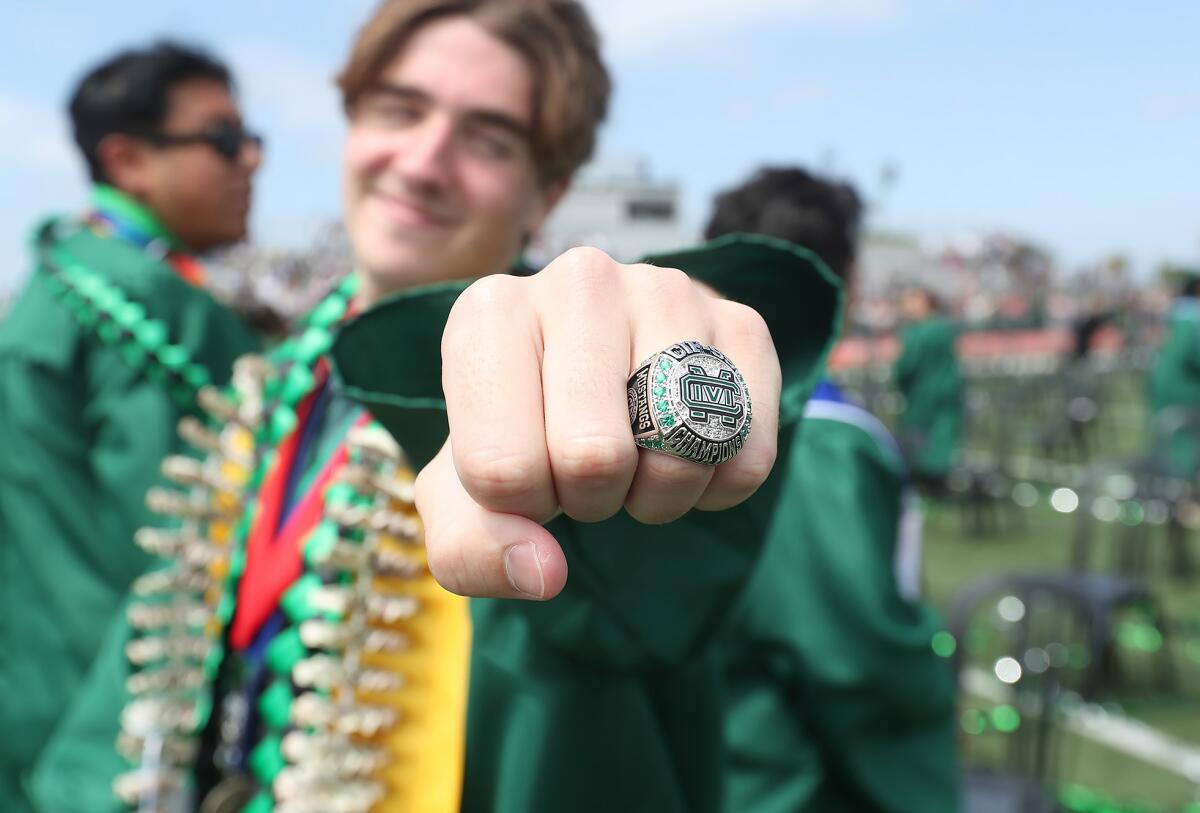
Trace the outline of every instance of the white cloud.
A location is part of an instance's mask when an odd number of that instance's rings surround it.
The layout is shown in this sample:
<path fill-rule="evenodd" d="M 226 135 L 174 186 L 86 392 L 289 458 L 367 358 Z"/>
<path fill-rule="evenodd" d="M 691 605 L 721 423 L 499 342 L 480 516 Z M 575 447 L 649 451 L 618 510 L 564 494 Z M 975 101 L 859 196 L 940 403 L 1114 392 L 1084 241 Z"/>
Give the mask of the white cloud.
<path fill-rule="evenodd" d="M 78 172 L 78 163 L 71 142 L 64 112 L 52 106 L 31 102 L 17 97 L 0 94 L 0 121 L 5 125 L 0 130 L 0 166 L 54 173 L 74 177 Z"/>
<path fill-rule="evenodd" d="M 902 9 L 902 0 L 740 0 L 649 0 L 589 0 L 588 4 L 609 50 L 619 52 L 642 51 L 660 47 L 669 48 L 683 38 L 720 31 L 744 22 L 843 25 L 872 25 L 898 17 Z"/>

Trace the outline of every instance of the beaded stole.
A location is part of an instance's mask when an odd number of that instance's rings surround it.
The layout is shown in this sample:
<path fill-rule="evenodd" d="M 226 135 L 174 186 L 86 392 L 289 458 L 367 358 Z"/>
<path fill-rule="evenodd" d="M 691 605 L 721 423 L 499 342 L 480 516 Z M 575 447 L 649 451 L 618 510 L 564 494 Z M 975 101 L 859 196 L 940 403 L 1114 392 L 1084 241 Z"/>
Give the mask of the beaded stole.
<path fill-rule="evenodd" d="M 94 332 L 103 343 L 117 347 L 124 361 L 132 368 L 144 371 L 151 380 L 164 385 L 180 407 L 193 408 L 197 391 L 210 383 L 209 371 L 191 358 L 190 351 L 181 344 L 172 344 L 166 322 L 148 315 L 141 303 L 130 300 L 123 290 L 103 274 L 87 267 L 54 243 L 60 231 L 83 226 L 51 223 L 35 237 L 40 256 L 40 276 L 81 326 Z"/>
<path fill-rule="evenodd" d="M 267 647 L 266 660 L 272 680 L 256 704 L 265 733 L 245 762 L 254 781 L 229 795 L 233 802 L 205 799 L 200 810 L 293 813 L 452 813 L 460 808 L 471 626 L 465 599 L 442 590 L 427 570 L 421 525 L 412 500 L 414 474 L 391 435 L 373 423 L 352 428 L 346 439 L 348 459 L 324 494 L 324 517 L 303 543 L 304 571 L 279 601 L 289 624 Z M 176 455 L 164 461 L 163 473 L 180 488 L 151 490 L 146 499 L 152 511 L 181 519 L 178 529 L 142 529 L 135 540 L 144 550 L 170 560 L 167 566 L 135 582 L 128 618 L 136 633 L 125 650 L 135 669 L 126 686 L 134 697 L 122 712 L 118 749 L 136 768 L 118 777 L 113 787 L 120 800 L 138 810 L 164 810 L 171 798 L 187 792 L 201 737 L 212 716 L 213 686 L 225 655 L 226 629 L 234 614 L 238 580 L 245 565 L 244 541 L 253 510 L 253 495 L 274 452 L 264 438 L 264 395 L 279 378 L 272 365 L 260 357 L 244 357 L 235 365 L 231 395 L 206 386 L 197 397 L 211 422 L 185 417 L 178 428 L 184 441 L 201 453 L 200 459 Z"/>

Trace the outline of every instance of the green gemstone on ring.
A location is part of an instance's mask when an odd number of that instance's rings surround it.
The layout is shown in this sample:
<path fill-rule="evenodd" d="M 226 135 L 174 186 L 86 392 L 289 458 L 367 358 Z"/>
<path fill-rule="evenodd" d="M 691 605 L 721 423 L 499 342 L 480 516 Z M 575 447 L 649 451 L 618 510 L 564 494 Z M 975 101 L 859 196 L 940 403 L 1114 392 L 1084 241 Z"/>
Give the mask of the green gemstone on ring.
<path fill-rule="evenodd" d="M 653 387 L 652 391 L 653 395 L 661 397 L 666 395 L 666 388 L 661 386 Z"/>

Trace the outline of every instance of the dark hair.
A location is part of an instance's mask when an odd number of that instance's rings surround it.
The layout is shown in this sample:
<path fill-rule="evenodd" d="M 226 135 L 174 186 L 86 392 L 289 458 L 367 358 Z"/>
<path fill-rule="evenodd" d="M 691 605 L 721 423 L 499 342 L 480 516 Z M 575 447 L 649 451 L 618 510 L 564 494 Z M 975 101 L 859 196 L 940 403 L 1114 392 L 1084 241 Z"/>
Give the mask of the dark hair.
<path fill-rule="evenodd" d="M 712 216 L 705 232 L 706 239 L 711 239 L 734 232 L 761 234 L 784 239 L 813 251 L 841 278 L 847 279 L 855 256 L 859 227 L 863 206 L 854 186 L 813 175 L 800 167 L 759 169 L 746 183 L 717 195 Z"/>
<path fill-rule="evenodd" d="M 599 38 L 583 5 L 575 0 L 383 0 L 357 35 L 345 66 L 337 77 L 345 110 L 351 114 L 358 99 L 377 82 L 381 73 L 420 27 L 435 20 L 456 15 L 470 18 L 523 56 L 531 70 L 534 86 L 533 154 L 543 184 L 565 179 L 586 162 L 593 152 L 597 129 L 606 116 L 611 92 L 611 79 L 601 57 Z"/>
<path fill-rule="evenodd" d="M 70 100 L 69 109 L 75 140 L 84 157 L 93 181 L 102 183 L 108 180 L 98 159 L 97 148 L 106 136 L 116 133 L 147 133 L 159 130 L 168 114 L 169 91 L 180 82 L 196 79 L 212 80 L 232 89 L 232 77 L 226 66 L 204 53 L 172 42 L 162 41 L 144 49 L 130 49 L 113 56 L 87 73 L 79 83 Z"/>
<path fill-rule="evenodd" d="M 1179 296 L 1184 297 L 1200 297 L 1200 269 L 1185 272 L 1179 286 Z"/>
<path fill-rule="evenodd" d="M 941 297 L 930 288 L 919 285 L 912 285 L 904 291 L 905 295 L 917 295 L 923 298 L 926 305 L 932 313 L 944 313 L 946 309 L 945 303 L 942 301 Z"/>

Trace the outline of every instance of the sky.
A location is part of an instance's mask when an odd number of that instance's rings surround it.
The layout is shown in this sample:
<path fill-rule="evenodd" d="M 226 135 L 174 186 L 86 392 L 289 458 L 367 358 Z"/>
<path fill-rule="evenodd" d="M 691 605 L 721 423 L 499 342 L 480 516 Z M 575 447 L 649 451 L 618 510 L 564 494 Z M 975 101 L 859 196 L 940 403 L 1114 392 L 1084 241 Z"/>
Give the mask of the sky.
<path fill-rule="evenodd" d="M 1139 3 L 1111 0 L 590 0 L 617 85 L 612 110 L 601 136 L 599 156 L 643 158 L 654 177 L 682 185 L 684 220 L 697 229 L 703 224 L 712 196 L 764 164 L 801 164 L 852 180 L 870 202 L 870 226 L 934 239 L 979 230 L 1007 230 L 1046 246 L 1066 269 L 1120 252 L 1143 274 L 1165 261 L 1200 262 L 1200 3 L 1184 0 Z M 331 80 L 374 0 L 108 0 L 99 4 L 62 0 L 4 0 L 0 16 L 0 294 L 27 276 L 26 234 L 39 217 L 81 209 L 87 192 L 82 164 L 72 148 L 63 108 L 82 71 L 119 48 L 169 36 L 202 46 L 228 61 L 237 76 L 246 119 L 268 137 L 268 153 L 255 190 L 253 240 L 266 246 L 303 247 L 316 225 L 338 215 L 342 118 Z M 894 168 L 894 182 L 884 184 L 885 166 Z"/>

